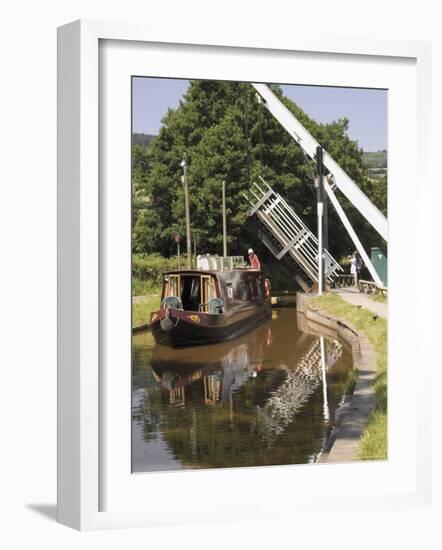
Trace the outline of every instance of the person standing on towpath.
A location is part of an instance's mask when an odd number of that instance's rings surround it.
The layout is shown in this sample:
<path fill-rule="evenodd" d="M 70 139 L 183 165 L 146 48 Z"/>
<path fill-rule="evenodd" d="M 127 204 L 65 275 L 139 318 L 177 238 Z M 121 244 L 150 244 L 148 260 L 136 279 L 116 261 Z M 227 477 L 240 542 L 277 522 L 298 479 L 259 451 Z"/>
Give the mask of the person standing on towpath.
<path fill-rule="evenodd" d="M 362 267 L 362 259 L 360 255 L 357 251 L 354 251 L 351 257 L 350 258 L 350 273 L 352 274 L 354 278 L 354 283 L 357 287 L 360 275 L 360 274 Z"/>

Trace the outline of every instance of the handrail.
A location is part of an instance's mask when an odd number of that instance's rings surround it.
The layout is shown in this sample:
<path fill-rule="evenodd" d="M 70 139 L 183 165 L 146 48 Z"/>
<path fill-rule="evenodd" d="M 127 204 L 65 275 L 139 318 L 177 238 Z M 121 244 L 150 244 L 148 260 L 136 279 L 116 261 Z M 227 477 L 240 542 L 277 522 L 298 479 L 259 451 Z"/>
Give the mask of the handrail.
<path fill-rule="evenodd" d="M 160 309 L 165 309 L 165 304 L 166 306 L 167 307 L 172 307 L 175 309 L 183 309 L 183 307 L 182 302 L 180 298 L 175 296 L 168 296 L 162 300 L 160 305 Z M 172 300 L 176 300 L 176 304 L 175 306 L 169 305 L 168 306 L 166 302 Z"/>
<path fill-rule="evenodd" d="M 220 314 L 224 305 L 224 301 L 222 299 L 218 298 L 212 298 L 212 299 L 205 303 L 203 303 L 199 304 L 199 310 L 197 311 L 202 312 L 207 308 L 209 314 Z M 216 300 L 217 304 L 215 307 L 216 308 L 220 310 L 221 310 L 214 313 L 209 312 L 209 306 L 210 304 L 215 302 Z"/>
<path fill-rule="evenodd" d="M 358 283 L 359 289 L 365 292 L 365 289 L 372 290 L 376 291 L 374 292 L 379 292 L 385 296 L 386 296 L 388 292 L 388 288 L 378 284 L 376 282 L 364 280 L 359 280 Z"/>

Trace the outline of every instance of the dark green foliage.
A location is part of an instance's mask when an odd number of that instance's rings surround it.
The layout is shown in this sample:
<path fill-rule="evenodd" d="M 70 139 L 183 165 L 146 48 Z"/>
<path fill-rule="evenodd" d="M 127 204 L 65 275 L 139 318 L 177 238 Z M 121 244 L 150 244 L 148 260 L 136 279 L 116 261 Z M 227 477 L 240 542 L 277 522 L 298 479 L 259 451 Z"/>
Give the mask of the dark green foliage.
<path fill-rule="evenodd" d="M 387 176 L 387 166 L 388 164 L 387 151 L 383 151 L 371 152 L 363 152 L 363 163 L 367 168 L 367 173 L 369 178 L 373 180 L 380 180 Z"/>
<path fill-rule="evenodd" d="M 137 145 L 146 148 L 148 147 L 150 142 L 154 136 L 154 135 L 147 134 L 141 133 L 133 133 L 132 136 L 132 145 Z"/>
<path fill-rule="evenodd" d="M 375 168 L 387 168 L 387 151 L 383 151 L 371 152 L 365 152 L 364 150 L 363 157 L 363 164 L 369 168 L 377 169 Z"/>
<path fill-rule="evenodd" d="M 364 192 L 378 208 L 382 211 L 385 216 L 387 216 L 387 176 L 384 176 L 379 179 L 375 181 L 371 180 L 365 180 L 363 185 L 360 186 Z"/>
<path fill-rule="evenodd" d="M 159 253 L 167 257 L 177 252 L 173 236 L 179 234 L 185 247 L 185 224 L 181 161 L 185 152 L 187 157 L 191 220 L 192 228 L 198 230 L 198 253 L 222 254 L 221 181 L 226 180 L 226 198 L 228 213 L 228 253 L 244 255 L 249 246 L 254 247 L 262 257 L 266 255 L 259 239 L 256 224 L 246 216 L 247 202 L 242 193 L 247 193 L 251 182 L 261 174 L 277 192 L 281 193 L 312 230 L 316 231 L 316 198 L 305 157 L 301 149 L 266 109 L 257 103 L 253 87 L 243 83 L 212 81 L 192 81 L 177 110 L 168 110 L 158 136 L 151 140 L 147 149 L 133 145 L 133 251 L 139 253 Z M 382 210 L 386 212 L 386 196 L 368 180 L 362 161 L 362 151 L 347 136 L 348 119 L 324 125 L 311 120 L 291 101 L 283 97 L 278 86 L 272 86 L 273 90 L 342 167 Z M 335 213 L 330 209 L 330 251 L 337 257 L 351 253 L 353 246 Z M 377 235 L 354 210 L 348 208 L 350 220 L 354 222 L 363 243 L 367 246 L 380 245 Z M 248 130 L 248 142 L 246 138 L 246 122 Z M 349 201 L 343 201 L 345 208 Z"/>

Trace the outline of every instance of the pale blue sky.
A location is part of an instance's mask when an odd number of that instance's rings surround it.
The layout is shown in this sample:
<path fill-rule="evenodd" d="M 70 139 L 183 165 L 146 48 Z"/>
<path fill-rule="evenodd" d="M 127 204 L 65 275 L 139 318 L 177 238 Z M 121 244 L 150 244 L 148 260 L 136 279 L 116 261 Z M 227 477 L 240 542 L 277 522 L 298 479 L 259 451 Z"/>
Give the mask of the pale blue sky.
<path fill-rule="evenodd" d="M 326 87 L 301 85 L 282 85 L 283 93 L 291 99 L 312 118 L 319 122 L 326 123 L 345 117 L 350 121 L 348 133 L 351 139 L 357 140 L 360 146 L 366 151 L 374 151 L 387 149 L 387 90 Z M 157 134 L 161 125 L 161 120 L 166 113 L 168 108 L 176 108 L 190 83 L 186 80 L 137 77 L 133 79 L 133 131 L 150 134 Z"/>

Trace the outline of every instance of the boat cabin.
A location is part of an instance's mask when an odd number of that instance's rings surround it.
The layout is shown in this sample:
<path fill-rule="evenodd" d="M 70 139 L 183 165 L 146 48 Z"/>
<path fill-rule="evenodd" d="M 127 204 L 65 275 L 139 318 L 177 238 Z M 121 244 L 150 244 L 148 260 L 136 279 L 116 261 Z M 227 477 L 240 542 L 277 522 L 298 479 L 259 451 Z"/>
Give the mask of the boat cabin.
<path fill-rule="evenodd" d="M 166 272 L 163 277 L 163 287 L 161 301 L 161 309 L 167 308 L 182 309 L 188 311 L 201 312 L 215 314 L 223 313 L 230 309 L 258 300 L 265 299 L 264 279 L 261 272 L 248 269 L 234 269 L 222 271 L 201 271 L 203 270 Z"/>

